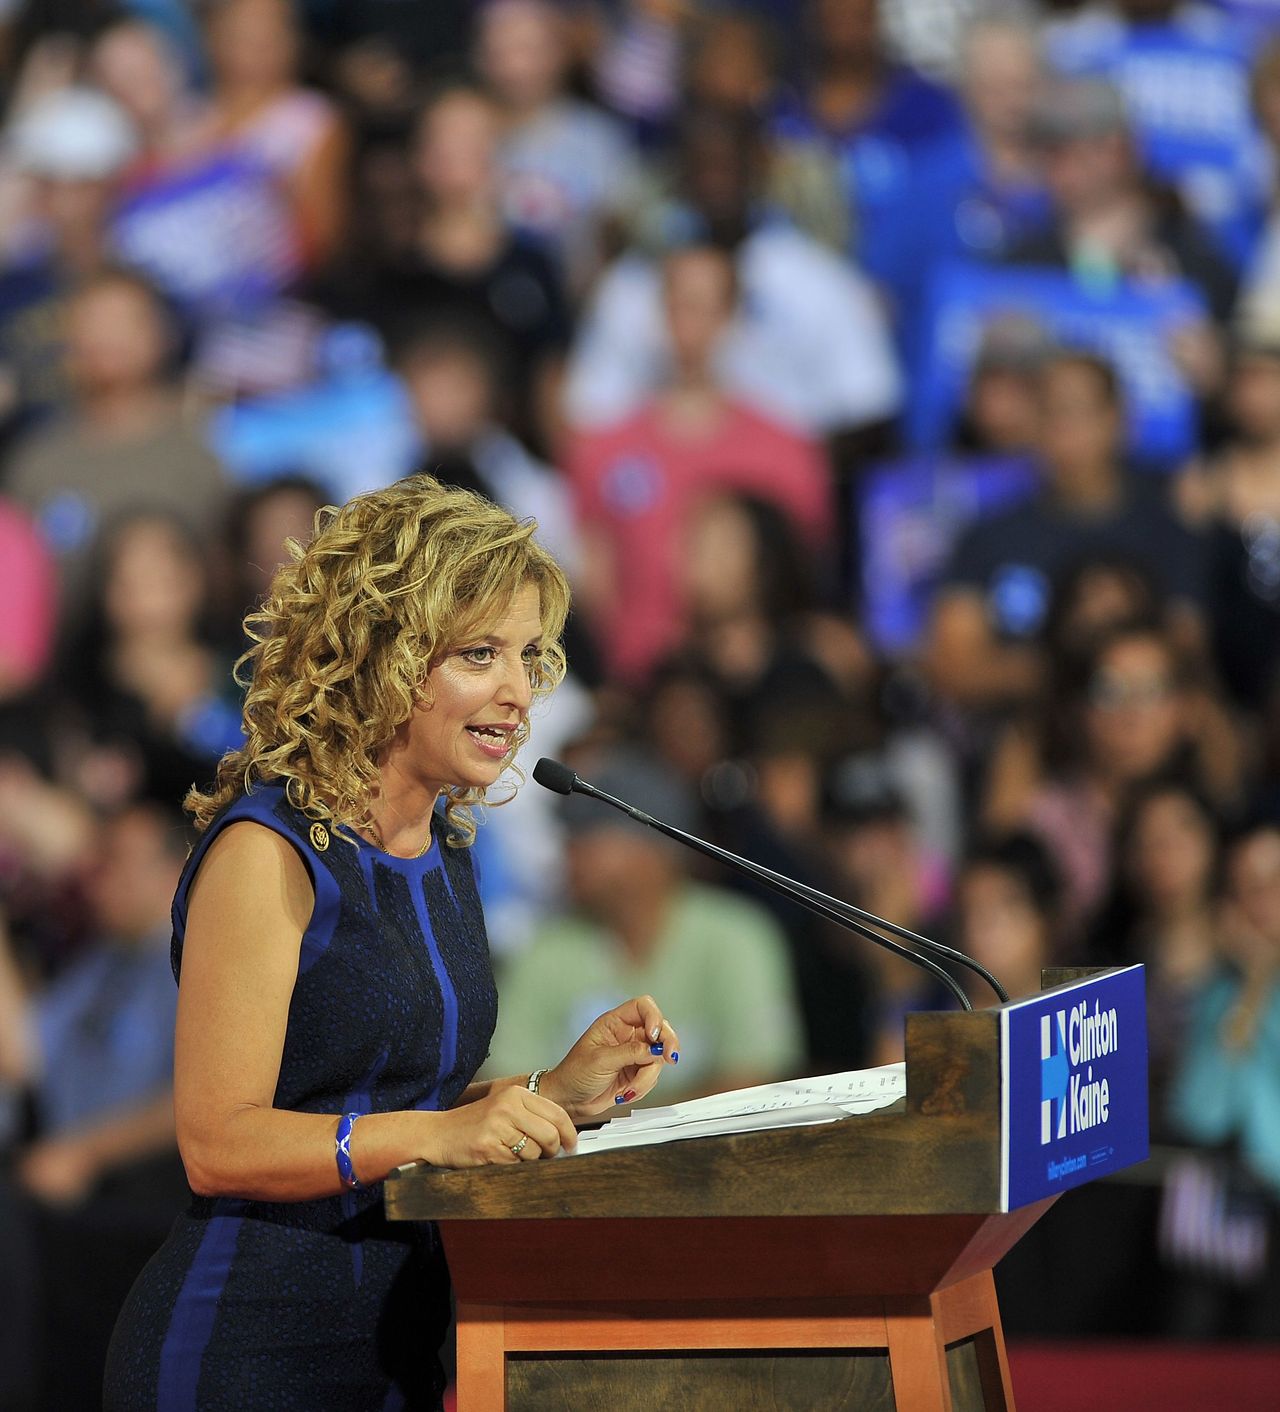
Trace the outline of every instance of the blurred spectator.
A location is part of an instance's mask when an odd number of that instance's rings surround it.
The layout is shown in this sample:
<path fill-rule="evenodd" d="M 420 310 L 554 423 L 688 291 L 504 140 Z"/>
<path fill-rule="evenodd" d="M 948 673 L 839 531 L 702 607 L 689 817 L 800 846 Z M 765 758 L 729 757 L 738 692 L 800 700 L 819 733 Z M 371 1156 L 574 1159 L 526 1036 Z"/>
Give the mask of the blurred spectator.
<path fill-rule="evenodd" d="M 1166 602 L 1149 576 L 1123 556 L 1100 555 L 1084 559 L 1065 571 L 1054 585 L 1049 608 L 1038 638 L 1046 678 L 1035 698 L 1002 724 L 988 758 L 982 761 L 984 775 L 980 822 L 985 831 L 999 834 L 1019 827 L 1028 795 L 1043 776 L 1047 759 L 1060 749 L 1060 738 L 1073 727 L 1062 722 L 1061 704 L 1071 693 L 1083 662 L 1099 640 L 1118 629 L 1139 622 L 1157 622 L 1171 628 Z"/>
<path fill-rule="evenodd" d="M 865 744 L 829 685 L 817 675 L 806 702 L 781 704 L 778 710 L 757 712 L 746 722 L 746 738 L 731 743 L 719 684 L 698 669 L 696 658 L 659 676 L 652 694 L 650 728 L 661 751 L 701 787 L 715 839 L 735 852 L 826 893 L 840 892 L 843 882 L 829 854 L 825 814 L 828 776 L 851 744 Z M 820 1073 L 855 1069 L 870 1062 L 875 1015 L 872 966 L 863 941 L 751 880 L 735 876 L 733 886 L 769 911 L 786 934 L 804 1029 L 808 1071 Z"/>
<path fill-rule="evenodd" d="M 875 725 L 862 714 L 851 712 L 829 691 L 802 703 L 793 701 L 785 712 L 758 712 L 750 721 L 741 761 L 745 774 L 742 816 L 732 821 L 743 844 L 736 851 L 765 859 L 776 870 L 794 875 L 809 871 L 830 871 L 827 857 L 817 856 L 826 836 L 824 818 L 831 774 L 850 752 L 873 749 Z"/>
<path fill-rule="evenodd" d="M 960 130 L 963 120 L 957 100 L 949 90 L 890 60 L 885 50 L 880 25 L 878 0 L 808 0 L 805 6 L 808 46 L 806 71 L 801 87 L 781 104 L 776 120 L 783 132 L 804 130 L 824 136 L 849 156 L 856 179 L 860 149 L 890 162 L 906 151 Z"/>
<path fill-rule="evenodd" d="M 224 0 L 206 13 L 206 38 L 213 83 L 200 137 L 205 164 L 218 174 L 212 184 L 228 190 L 232 203 L 214 229 L 245 225 L 252 262 L 239 255 L 249 287 L 241 291 L 225 327 L 214 328 L 201 352 L 195 369 L 211 394 L 224 397 L 294 385 L 308 376 L 307 358 L 318 329 L 310 311 L 291 304 L 275 304 L 275 297 L 339 253 L 348 222 L 350 140 L 344 122 L 328 97 L 299 83 L 301 32 L 293 0 Z M 212 257 L 216 268 L 226 261 L 221 252 Z"/>
<path fill-rule="evenodd" d="M 898 657 L 917 650 L 933 612 L 935 596 L 962 537 L 970 527 L 1027 500 L 1036 490 L 1040 475 L 1034 457 L 1040 434 L 1040 371 L 1054 347 L 1037 321 L 1012 314 L 992 319 L 983 330 L 945 450 L 910 453 L 875 462 L 858 477 L 854 511 L 858 541 L 856 588 L 866 633 L 886 655 Z"/>
<path fill-rule="evenodd" d="M 1254 234 L 1254 205 L 1258 144 L 1249 104 L 1249 35 L 1215 6 L 1181 0 L 1116 0 L 1112 5 L 1088 5 L 1077 18 L 1049 28 L 1047 45 L 1050 62 L 1064 71 L 1107 78 L 1123 95 L 1145 167 L 1155 179 L 1175 189 L 1189 210 L 1214 231 L 1215 238 L 1238 261 L 1246 257 Z"/>
<path fill-rule="evenodd" d="M 314 479 L 328 500 L 339 505 L 354 495 L 384 486 L 413 470 L 419 463 L 420 441 L 405 388 L 385 362 L 381 341 L 371 328 L 354 322 L 330 326 L 312 349 L 309 380 L 303 385 L 234 400 L 218 408 L 208 421 L 208 442 L 233 479 L 241 485 L 257 485 L 284 475 L 302 473 Z"/>
<path fill-rule="evenodd" d="M 1069 672 L 1046 707 L 1054 724 L 1043 733 L 1042 775 L 1025 780 L 1021 808 L 1006 794 L 1004 809 L 1008 820 L 1024 825 L 1045 839 L 1061 866 L 1065 884 L 1064 919 L 1074 935 L 1104 897 L 1112 832 L 1136 788 L 1170 771 L 1208 791 L 1224 806 L 1235 802 L 1239 787 L 1239 759 L 1234 740 L 1216 734 L 1211 713 L 1201 711 L 1201 689 L 1162 629 L 1141 623 L 1122 625 L 1102 634 Z"/>
<path fill-rule="evenodd" d="M 1280 1307 L 1280 1265 L 1273 1254 L 1280 1229 L 1280 941 L 1280 827 L 1264 823 L 1247 831 L 1230 849 L 1227 862 L 1228 908 L 1223 920 L 1222 959 L 1217 974 L 1197 996 L 1189 1041 L 1173 1085 L 1169 1114 L 1177 1128 L 1199 1147 L 1236 1153 L 1244 1170 L 1200 1167 L 1198 1200 L 1174 1186 L 1166 1204 L 1165 1241 L 1185 1258 L 1196 1250 L 1200 1269 L 1212 1272 L 1184 1291 L 1178 1314 L 1179 1332 L 1188 1337 L 1211 1338 L 1242 1334 L 1273 1338 Z"/>
<path fill-rule="evenodd" d="M 988 829 L 1005 830 L 1020 823 L 1027 797 L 1041 779 L 1049 761 L 1071 752 L 1077 729 L 1071 706 L 1098 643 L 1137 624 L 1155 625 L 1181 663 L 1188 720 L 1193 727 L 1198 774 L 1218 805 L 1235 805 L 1241 781 L 1246 742 L 1205 667 L 1203 642 L 1193 621 L 1178 612 L 1158 590 L 1153 579 L 1126 555 L 1102 555 L 1078 561 L 1055 582 L 1049 609 L 1039 640 L 1047 675 L 1036 702 L 1009 722 L 1001 734 L 987 766 L 981 817 Z"/>
<path fill-rule="evenodd" d="M 1180 502 L 1190 521 L 1207 534 L 1207 576 L 1210 634 L 1216 662 L 1228 690 L 1239 705 L 1263 711 L 1280 683 L 1280 325 L 1246 325 L 1236 345 L 1225 401 L 1232 428 L 1231 441 L 1215 456 L 1197 462 L 1186 472 L 1179 487 Z"/>
<path fill-rule="evenodd" d="M 593 105 L 570 95 L 566 85 L 571 57 L 568 21 L 561 8 L 547 0 L 496 0 L 482 8 L 478 17 L 477 66 L 504 115 L 504 133 L 499 152 L 500 183 L 504 213 L 513 225 L 541 237 L 557 252 L 572 290 L 582 293 L 602 263 L 602 225 L 619 211 L 634 180 L 635 156 L 629 136 L 618 122 Z"/>
<path fill-rule="evenodd" d="M 1280 1056 L 1275 1054 L 1280 948 L 1280 827 L 1264 822 L 1245 831 L 1230 847 L 1227 862 L 1227 911 L 1223 918 L 1221 964 L 1212 985 L 1201 991 L 1194 1019 L 1192 1042 L 1174 1090 L 1172 1114 L 1180 1127 L 1200 1143 L 1217 1146 L 1234 1138 L 1239 1141 L 1242 1156 L 1267 1183 L 1280 1192 Z"/>
<path fill-rule="evenodd" d="M 10 460 L 5 485 L 8 493 L 33 513 L 59 562 L 64 613 L 73 617 L 83 610 L 89 552 L 103 524 L 139 506 L 168 510 L 198 534 L 220 518 L 225 490 L 221 468 L 204 443 L 199 425 L 183 414 L 170 375 L 176 352 L 172 320 L 152 285 L 124 270 L 106 270 L 80 287 L 66 308 L 66 371 L 75 396 L 73 412 L 64 422 L 32 434 Z"/>
<path fill-rule="evenodd" d="M 897 412 L 901 395 L 899 373 L 884 318 L 868 282 L 845 262 L 787 222 L 760 208 L 768 169 L 766 144 L 758 123 L 747 115 L 700 109 L 686 114 L 676 155 L 676 183 L 671 199 L 646 205 L 638 245 L 605 271 L 587 308 L 568 371 L 566 410 L 571 423 L 597 426 L 634 412 L 668 377 L 674 353 L 663 321 L 662 274 L 652 255 L 704 239 L 733 252 L 742 294 L 739 316 L 718 350 L 716 370 L 726 390 L 773 416 L 788 420 L 816 436 L 883 423 Z"/>
<path fill-rule="evenodd" d="M 572 914 L 548 921 L 525 950 L 512 958 L 500 980 L 500 1020 L 487 1067 L 494 1073 L 516 1072 L 552 1052 L 589 1011 L 592 1019 L 622 995 L 662 993 L 664 1010 L 680 1035 L 680 1065 L 668 1075 L 667 1100 L 794 1076 L 803 1068 L 802 1038 L 784 940 L 765 911 L 723 889 L 688 880 L 682 846 L 636 824 L 604 806 L 575 797 L 565 807 Z M 696 829 L 691 800 L 671 773 L 640 752 L 616 751 L 582 769 L 596 785 L 681 828 Z"/>
<path fill-rule="evenodd" d="M 804 10 L 808 41 L 803 77 L 798 88 L 782 96 L 772 118 L 773 131 L 782 139 L 818 141 L 837 157 L 850 214 L 853 253 L 870 274 L 900 294 L 902 268 L 895 245 L 905 223 L 898 214 L 910 198 L 915 163 L 922 151 L 937 141 L 959 137 L 965 127 L 961 107 L 950 90 L 888 58 L 881 33 L 878 0 L 808 0 Z"/>
<path fill-rule="evenodd" d="M 102 831 L 88 889 L 97 935 L 96 943 L 40 993 L 28 997 L 6 936 L 3 940 L 4 1069 L 2 1077 L 9 1085 L 32 1086 L 37 1139 L 24 1150 L 16 1175 L 30 1193 L 56 1204 L 82 1201 L 111 1169 L 174 1145 L 171 1101 L 172 1033 L 177 1006 L 169 958 L 169 906 L 186 851 L 186 835 L 173 814 L 151 806 L 133 806 L 113 818 Z"/>
<path fill-rule="evenodd" d="M 295 384 L 304 373 L 315 320 L 297 307 L 280 301 L 317 253 L 307 246 L 297 185 L 257 140 L 275 124 L 286 125 L 292 99 L 274 90 L 270 82 L 271 53 L 265 49 L 257 86 L 245 79 L 234 133 L 220 100 L 197 93 L 182 58 L 162 30 L 141 19 L 126 16 L 107 25 L 89 52 L 90 71 L 130 114 L 140 133 L 141 149 L 125 176 L 110 227 L 113 249 L 132 267 L 146 272 L 175 304 L 188 324 L 195 380 L 208 395 L 229 396 Z M 214 23 L 233 30 L 243 21 L 230 14 Z M 299 94 L 296 102 L 322 104 L 318 96 Z M 249 13 L 243 4 L 224 8 Z M 298 158 L 309 163 L 302 143 Z M 276 35 L 276 61 L 282 41 Z"/>
<path fill-rule="evenodd" d="M 830 537 L 831 479 L 820 450 L 802 435 L 772 420 L 720 389 L 714 370 L 717 354 L 734 319 L 739 299 L 731 257 L 704 245 L 673 253 L 663 264 L 663 298 L 675 372 L 669 385 L 650 403 L 616 425 L 580 436 L 570 447 L 569 470 L 582 522 L 587 559 L 583 583 L 584 602 L 594 621 L 609 670 L 627 680 L 641 680 L 678 639 L 683 618 L 679 568 L 690 511 L 701 496 L 728 489 L 758 495 L 783 508 L 815 547 Z"/>
<path fill-rule="evenodd" d="M 0 601 L 5 606 L 0 616 L 0 704 L 39 683 L 51 658 L 56 614 L 56 581 L 54 564 L 46 545 L 31 520 L 15 506 L 0 499 Z"/>
<path fill-rule="evenodd" d="M 667 755 L 675 761 L 698 758 L 700 741 L 723 737 L 719 758 L 752 749 L 792 715 L 805 721 L 829 708 L 842 722 L 833 742 L 836 750 L 881 748 L 886 770 L 909 804 L 913 820 L 930 847 L 947 856 L 956 851 L 961 824 L 952 761 L 933 733 L 902 721 L 889 724 L 884 707 L 885 675 L 858 627 L 847 616 L 827 606 L 817 587 L 821 566 L 808 562 L 802 542 L 777 506 L 751 495 L 706 498 L 692 515 L 682 557 L 687 630 L 675 654 L 651 685 L 651 729 L 666 720 Z M 718 726 L 700 726 L 699 691 L 710 692 Z"/>
<path fill-rule="evenodd" d="M 678 648 L 678 659 L 713 678 L 724 703 L 733 748 L 741 749 L 755 720 L 767 712 L 779 713 L 816 696 L 843 697 L 851 702 L 872 694 L 875 667 L 864 642 L 846 617 L 819 608 L 818 569 L 783 510 L 775 503 L 750 495 L 724 495 L 703 499 L 690 514 L 678 563 L 687 630 Z"/>
<path fill-rule="evenodd" d="M 1066 268 L 1084 288 L 1112 289 L 1124 278 L 1151 287 L 1190 285 L 1203 298 L 1207 316 L 1168 331 L 1171 350 L 1188 382 L 1204 396 L 1217 392 L 1221 374 L 1221 342 L 1212 322 L 1229 316 L 1236 296 L 1237 278 L 1209 234 L 1170 194 L 1148 184 L 1135 149 L 1123 103 L 1115 89 L 1101 80 L 1063 80 L 1045 87 L 1032 113 L 1032 135 L 1042 150 L 1043 170 L 1055 212 L 1051 223 L 1013 248 L 1009 257 L 1016 262 Z"/>
<path fill-rule="evenodd" d="M 55 768 L 57 720 L 45 676 L 53 651 L 57 582 L 53 559 L 31 520 L 11 503 L 0 500 L 0 643 L 0 815 L 0 911 L 15 911 L 22 922 L 34 911 L 50 922 L 62 911 L 48 895 L 48 882 L 60 869 L 34 867 L 38 851 L 28 829 L 40 836 L 40 810 L 20 812 L 30 796 L 41 797 L 40 776 L 49 777 Z"/>
<path fill-rule="evenodd" d="M 193 87 L 181 55 L 167 34 L 158 26 L 127 12 L 107 24 L 97 35 L 88 54 L 88 70 L 96 84 L 126 112 L 134 127 L 138 148 L 127 174 L 127 182 L 143 181 L 157 167 L 190 155 L 200 136 L 201 124 L 206 120 L 205 105 Z"/>
<path fill-rule="evenodd" d="M 685 84 L 687 99 L 695 105 L 741 112 L 761 112 L 773 98 L 778 80 L 777 67 L 782 56 L 777 53 L 776 36 L 753 15 L 731 7 L 703 14 L 689 32 L 685 49 Z"/>
<path fill-rule="evenodd" d="M 502 213 L 499 188 L 499 113 L 484 91 L 460 81 L 438 88 L 422 109 L 413 147 L 414 173 L 424 205 L 411 250 L 389 252 L 382 262 L 364 270 L 335 270 L 326 298 L 343 315 L 370 320 L 394 348 L 427 317 L 470 320 L 488 334 L 501 361 L 497 374 L 505 385 L 519 390 L 514 414 L 522 431 L 551 425 L 551 400 L 559 358 L 569 336 L 569 316 L 563 285 L 554 262 L 539 244 L 518 234 Z"/>
<path fill-rule="evenodd" d="M 8 740 L 0 762 L 0 903 L 30 958 L 32 969 L 41 976 L 54 970 L 83 944 L 86 924 L 83 879 L 95 856 L 97 842 L 94 815 L 82 795 L 55 782 L 51 776 L 66 745 L 60 737 L 66 725 L 51 699 L 36 698 L 25 715 L 18 738 Z"/>
<path fill-rule="evenodd" d="M 1024 0 L 1001 0 L 994 5 L 988 0 L 881 0 L 880 16 L 887 49 L 900 59 L 948 84 L 955 82 L 966 32 L 975 21 L 993 13 L 996 17 L 1024 17 L 1040 8 Z"/>
<path fill-rule="evenodd" d="M 287 543 L 291 540 L 305 546 L 314 531 L 314 516 L 324 503 L 324 496 L 316 484 L 302 475 L 279 478 L 240 493 L 232 502 L 228 514 L 227 546 L 231 573 L 230 600 L 225 616 L 229 619 L 227 639 L 236 645 L 236 656 L 248 647 L 241 634 L 241 619 L 256 607 L 267 592 L 277 567 L 288 561 Z"/>
<path fill-rule="evenodd" d="M 107 807 L 139 795 L 177 805 L 191 785 L 205 783 L 222 752 L 241 742 L 239 701 L 227 667 L 207 642 L 210 611 L 206 565 L 198 542 L 181 522 L 170 516 L 141 512 L 111 524 L 101 542 L 93 611 L 73 660 L 63 673 L 85 722 L 90 755 L 80 766 L 82 788 Z"/>
<path fill-rule="evenodd" d="M 1029 458 L 961 453 L 944 456 L 924 454 L 874 462 L 860 479 L 857 490 L 856 517 L 858 564 L 853 583 L 865 632 L 878 650 L 888 658 L 901 658 L 918 650 L 929 622 L 938 585 L 964 532 L 975 522 L 1000 513 L 1034 493 L 1038 482 L 1037 469 Z"/>
<path fill-rule="evenodd" d="M 641 138 L 653 142 L 662 132 L 680 102 L 681 23 L 686 8 L 682 0 L 621 0 L 597 8 L 590 69 L 592 81 L 599 96 L 613 111 L 632 122 Z"/>
<path fill-rule="evenodd" d="M 21 249 L 6 252 L 10 259 L 0 275 L 0 428 L 6 437 L 67 404 L 71 395 L 64 371 L 63 307 L 68 294 L 79 281 L 100 271 L 110 258 L 107 221 L 123 170 L 134 156 L 136 137 L 128 116 L 115 102 L 87 88 L 66 88 L 49 93 L 16 117 L 8 131 L 12 160 L 32 184 L 32 224 Z"/>
<path fill-rule="evenodd" d="M 303 7 L 309 30 L 343 55 L 364 45 L 379 46 L 403 59 L 413 70 L 426 71 L 443 62 L 451 61 L 466 51 L 475 8 L 473 0 L 434 0 L 428 5 L 407 5 L 401 0 L 328 0 L 322 4 L 308 3 Z"/>
<path fill-rule="evenodd" d="M 720 840 L 742 855 L 823 892 L 868 905 L 842 867 L 839 846 L 848 812 L 844 798 L 834 807 L 831 776 L 850 748 L 868 744 L 846 728 L 838 701 L 824 695 L 801 709 L 793 707 L 766 719 L 755 719 L 742 756 L 719 766 L 704 782 L 704 791 L 718 810 L 715 820 Z M 839 1072 L 881 1062 L 882 989 L 874 947 L 845 928 L 819 918 L 770 890 L 740 882 L 747 892 L 770 911 L 787 933 L 804 1025 L 809 1068 L 813 1072 Z"/>
<path fill-rule="evenodd" d="M 1280 317 L 1280 210 L 1277 206 L 1277 186 L 1280 175 L 1280 39 L 1273 38 L 1258 54 L 1254 63 L 1252 93 L 1254 109 L 1266 147 L 1266 187 L 1259 192 L 1259 222 L 1261 227 L 1244 268 L 1238 318 L 1248 328 L 1275 327 Z"/>
<path fill-rule="evenodd" d="M 412 112 L 406 115 L 397 114 L 385 123 L 374 123 L 362 133 L 353 155 L 351 216 L 348 236 L 341 254 L 343 260 L 379 265 L 406 258 L 413 251 L 418 229 L 420 202 L 409 139 L 412 128 Z"/>
<path fill-rule="evenodd" d="M 288 196 L 303 265 L 312 268 L 323 263 L 336 248 L 344 229 L 348 143 L 345 130 L 333 105 L 319 93 L 298 84 L 301 35 L 291 0 L 223 0 L 209 11 L 207 42 L 214 83 L 204 140 L 210 147 L 238 152 L 257 160 L 272 174 Z"/>
<path fill-rule="evenodd" d="M 1179 620 L 1171 615 L 1167 598 L 1160 590 L 1153 575 L 1128 555 L 1103 553 L 1078 560 L 1055 583 L 1041 632 L 1045 651 L 1056 672 L 1069 672 L 1102 636 L 1113 629 L 1135 622 L 1157 621 L 1176 635 Z M 1189 647 L 1196 645 L 1196 639 L 1186 639 Z"/>
<path fill-rule="evenodd" d="M 781 59 L 775 33 L 751 15 L 730 10 L 708 13 L 690 30 L 686 64 L 686 96 L 691 107 L 747 115 L 767 113 L 776 97 Z M 842 188 L 839 159 L 819 137 L 808 135 L 791 136 L 774 133 L 767 144 L 764 204 L 786 214 L 800 230 L 840 253 L 847 250 L 850 238 L 850 215 Z"/>
<path fill-rule="evenodd" d="M 869 757 L 845 766 L 822 825 L 837 884 L 837 892 L 868 911 L 926 935 L 941 916 L 946 897 L 945 867 L 922 847 L 905 802 L 881 764 Z M 923 969 L 896 954 L 850 935 L 845 945 L 858 948 L 871 976 L 872 1007 L 869 1026 L 869 1064 L 876 1065 L 900 1061 L 904 1056 L 906 1013 L 949 1008 L 955 1003 L 942 983 Z"/>
<path fill-rule="evenodd" d="M 1089 951 L 1103 965 L 1145 965 L 1151 1086 L 1150 1121 L 1155 1140 L 1168 1137 L 1166 1105 L 1170 1077 L 1185 1050 L 1191 1014 L 1218 962 L 1221 823 L 1213 807 L 1195 787 L 1177 780 L 1158 780 L 1137 790 L 1120 819 L 1116 832 L 1112 892 L 1093 925 Z"/>
<path fill-rule="evenodd" d="M 700 663 L 681 656 L 662 664 L 655 672 L 645 693 L 643 735 L 663 762 L 681 776 L 689 790 L 713 804 L 719 804 L 713 777 L 733 753 L 728 709 L 718 679 Z M 734 771 L 735 784 L 742 781 L 741 773 Z"/>
<path fill-rule="evenodd" d="M 818 672 L 824 689 L 858 693 L 872 670 L 872 660 L 847 617 L 821 609 L 821 566 L 805 549 L 795 524 L 777 503 L 747 493 L 705 497 L 690 516 L 680 560 L 689 630 L 681 652 L 719 679 L 738 706 L 739 723 L 777 696 L 798 696 L 817 685 L 809 672 Z M 784 683 L 794 671 L 797 679 L 790 687 Z"/>
<path fill-rule="evenodd" d="M 956 882 L 957 947 L 986 967 L 1005 987 L 1013 1001 L 1038 995 L 1042 989 L 1041 971 L 1061 954 L 1058 932 L 1060 920 L 1061 882 L 1051 856 L 1042 843 L 1030 834 L 1017 833 L 980 842 L 968 852 Z"/>
<path fill-rule="evenodd" d="M 964 34 L 959 81 L 969 119 L 964 129 L 946 135 L 922 154 L 906 198 L 890 208 L 876 235 L 883 253 L 868 265 L 889 284 L 904 314 L 910 316 L 927 283 L 929 271 L 942 260 L 964 257 L 999 260 L 1048 219 L 1049 208 L 1037 151 L 1030 141 L 1030 114 L 1043 76 L 1035 32 L 1030 25 L 1006 18 L 976 20 Z"/>
<path fill-rule="evenodd" d="M 1040 429 L 1039 374 L 1054 350 L 1048 335 L 1034 319 L 1011 316 L 993 320 L 985 327 L 972 367 L 964 408 L 953 435 L 957 451 L 1022 458 L 1030 457 L 1037 447 Z"/>
<path fill-rule="evenodd" d="M 576 574 L 580 553 L 568 486 L 556 471 L 536 459 L 504 425 L 498 358 L 484 332 L 461 322 L 429 324 L 399 348 L 396 367 L 407 391 L 414 423 L 422 444 L 417 462 L 445 481 L 476 489 L 522 518 L 538 520 L 539 539 L 571 574 Z"/>
<path fill-rule="evenodd" d="M 34 1120 L 33 1136 L 20 1146 L 2 1193 L 0 1280 L 6 1308 L 33 1312 L 36 1339 L 25 1347 L 7 1350 L 23 1367 L 39 1369 L 43 1407 L 88 1407 L 96 1402 L 110 1330 L 127 1289 L 174 1219 L 185 1194 L 174 1134 L 172 1072 L 176 993 L 168 956 L 169 906 L 186 850 L 186 831 L 169 812 L 136 806 L 112 818 L 103 830 L 88 890 L 96 929 L 94 943 L 44 990 L 27 994 L 5 936 L 0 936 L 0 1081 L 29 1092 Z"/>
<path fill-rule="evenodd" d="M 402 49 L 398 49 L 383 35 L 371 32 L 327 56 L 331 61 L 328 76 L 334 99 L 348 116 L 358 145 L 372 137 L 383 136 L 413 115 L 418 73 L 408 54 Z"/>
<path fill-rule="evenodd" d="M 1170 596 L 1189 605 L 1202 600 L 1198 544 L 1165 507 L 1157 485 L 1125 474 L 1119 462 L 1124 419 L 1115 374 L 1107 364 L 1086 353 L 1060 351 L 1045 362 L 1039 377 L 1039 457 L 1045 476 L 1045 488 L 1034 498 L 972 528 L 960 542 L 935 607 L 927 655 L 934 683 L 945 697 L 971 707 L 1029 699 L 1040 679 L 1043 663 L 1032 641 L 1049 607 L 1052 581 L 1064 570 L 1087 558 L 1117 553 L 1146 568 Z"/>

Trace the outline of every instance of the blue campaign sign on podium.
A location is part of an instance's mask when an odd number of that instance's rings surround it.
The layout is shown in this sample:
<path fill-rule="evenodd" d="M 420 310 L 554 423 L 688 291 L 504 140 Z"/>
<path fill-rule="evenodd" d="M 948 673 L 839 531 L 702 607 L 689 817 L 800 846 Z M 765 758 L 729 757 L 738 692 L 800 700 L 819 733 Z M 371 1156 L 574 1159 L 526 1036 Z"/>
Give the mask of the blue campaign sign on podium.
<path fill-rule="evenodd" d="M 1087 979 L 1008 1006 L 1001 1013 L 1001 1060 L 1004 1077 L 1002 1123 L 1002 1209 L 1010 1211 L 1141 1161 L 1148 1157 L 1148 1057 L 1144 967 L 1134 966 Z"/>

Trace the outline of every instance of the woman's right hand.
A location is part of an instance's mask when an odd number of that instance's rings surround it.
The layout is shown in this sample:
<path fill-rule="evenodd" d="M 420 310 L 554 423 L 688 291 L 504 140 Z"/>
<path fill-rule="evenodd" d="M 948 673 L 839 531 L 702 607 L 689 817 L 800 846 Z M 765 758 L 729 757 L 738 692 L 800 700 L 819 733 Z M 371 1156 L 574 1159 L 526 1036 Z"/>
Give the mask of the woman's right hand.
<path fill-rule="evenodd" d="M 477 1100 L 436 1115 L 430 1140 L 422 1156 L 432 1165 L 445 1168 L 461 1168 L 534 1160 L 557 1155 L 561 1150 L 574 1151 L 578 1135 L 567 1113 L 556 1103 L 521 1086 L 508 1086 Z"/>

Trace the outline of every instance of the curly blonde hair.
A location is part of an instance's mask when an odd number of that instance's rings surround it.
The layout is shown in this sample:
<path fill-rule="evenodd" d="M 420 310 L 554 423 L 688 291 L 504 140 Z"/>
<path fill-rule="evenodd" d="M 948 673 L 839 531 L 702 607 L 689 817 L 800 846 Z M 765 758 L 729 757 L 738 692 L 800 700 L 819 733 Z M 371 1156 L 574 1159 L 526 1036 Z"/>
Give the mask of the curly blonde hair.
<path fill-rule="evenodd" d="M 559 566 L 533 538 L 536 527 L 470 492 L 449 488 L 427 475 L 416 475 L 317 513 L 314 536 L 304 548 L 290 540 L 291 561 L 279 568 L 261 608 L 245 617 L 245 631 L 255 644 L 236 663 L 236 679 L 247 688 L 243 713 L 245 744 L 221 758 L 211 791 L 190 790 L 184 803 L 201 832 L 223 808 L 258 782 L 283 781 L 291 804 L 314 819 L 353 829 L 369 829 L 380 754 L 417 705 L 430 699 L 426 676 L 435 662 L 501 617 L 520 588 L 532 582 L 539 590 L 544 647 L 530 669 L 534 700 L 549 693 L 565 675 L 560 638 L 569 608 L 569 586 Z M 470 806 L 483 802 L 485 790 L 456 787 L 445 792 L 450 845 L 465 846 L 476 836 Z M 513 736 L 508 765 L 530 732 L 527 719 Z"/>

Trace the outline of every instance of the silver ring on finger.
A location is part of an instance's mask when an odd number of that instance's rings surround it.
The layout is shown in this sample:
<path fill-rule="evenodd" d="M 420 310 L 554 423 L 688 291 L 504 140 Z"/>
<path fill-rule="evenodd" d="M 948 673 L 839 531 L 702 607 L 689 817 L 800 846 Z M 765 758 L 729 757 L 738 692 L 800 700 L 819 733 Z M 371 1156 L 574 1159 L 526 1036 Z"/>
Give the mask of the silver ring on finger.
<path fill-rule="evenodd" d="M 510 1146 L 510 1150 L 514 1156 L 519 1157 L 528 1143 L 528 1135 L 526 1134 L 520 1137 L 519 1141 L 515 1144 Z"/>

